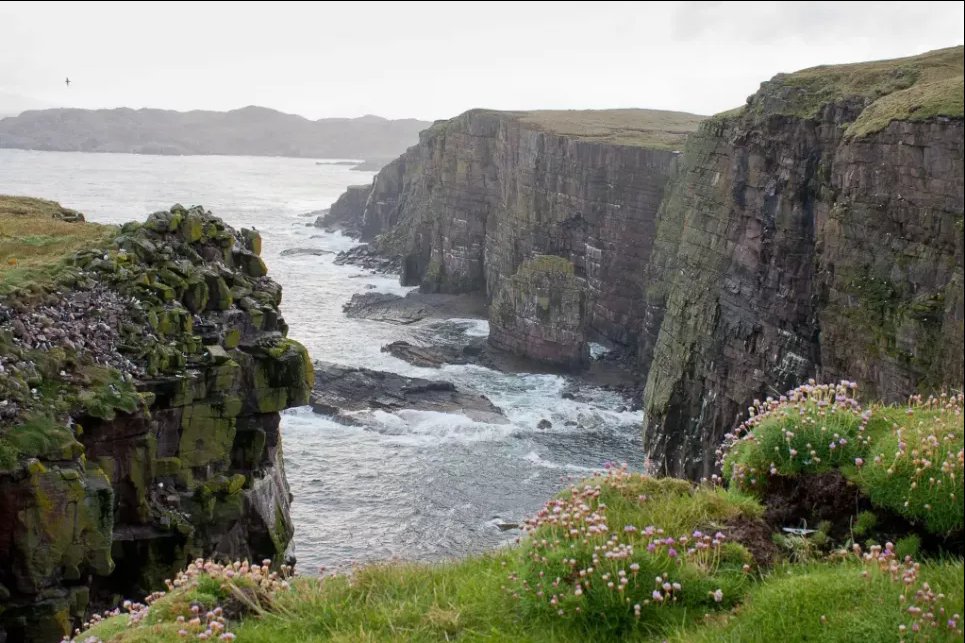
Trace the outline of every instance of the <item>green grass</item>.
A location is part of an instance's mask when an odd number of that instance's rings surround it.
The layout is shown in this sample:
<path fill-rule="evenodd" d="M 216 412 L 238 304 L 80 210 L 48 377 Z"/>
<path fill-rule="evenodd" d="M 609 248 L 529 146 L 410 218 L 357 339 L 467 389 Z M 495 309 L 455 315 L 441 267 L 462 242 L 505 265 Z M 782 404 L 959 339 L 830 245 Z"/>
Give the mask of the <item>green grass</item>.
<path fill-rule="evenodd" d="M 51 201 L 26 197 L 0 195 L 0 296 L 18 288 L 52 282 L 63 267 L 66 260 L 77 251 L 106 243 L 116 232 L 114 227 L 83 222 L 82 216 Z"/>
<path fill-rule="evenodd" d="M 80 443 L 76 440 L 72 430 L 62 423 L 44 414 L 36 414 L 29 417 L 23 422 L 7 429 L 2 435 L 3 440 L 11 451 L 14 460 L 22 456 L 30 456 L 48 460 L 63 460 L 72 459 L 76 452 L 83 451 Z"/>
<path fill-rule="evenodd" d="M 609 110 L 540 110 L 521 113 L 519 121 L 550 132 L 582 139 L 619 145 L 638 146 L 656 149 L 681 150 L 688 135 L 696 130 L 699 123 L 707 117 L 681 112 L 641 109 L 613 109 Z"/>
<path fill-rule="evenodd" d="M 682 150 L 687 138 L 706 117 L 683 112 L 642 109 L 502 111 L 483 109 L 475 109 L 454 119 L 434 124 L 432 130 L 444 131 L 455 121 L 476 115 L 487 114 L 515 120 L 527 127 L 586 141 L 663 150 Z"/>
<path fill-rule="evenodd" d="M 879 131 L 895 120 L 919 121 L 939 116 L 962 118 L 965 113 L 963 105 L 963 46 L 928 52 L 914 57 L 851 64 L 818 66 L 789 74 L 781 74 L 764 83 L 747 110 L 750 114 L 772 113 L 809 118 L 817 117 L 824 106 L 848 98 L 859 98 L 867 101 L 867 106 L 845 132 L 847 136 L 861 137 Z"/>
<path fill-rule="evenodd" d="M 219 605 L 225 609 L 228 629 L 242 642 L 263 643 L 282 641 L 498 641 L 541 642 L 556 641 L 795 642 L 899 641 L 899 625 L 912 626 L 909 605 L 931 609 L 942 628 L 930 630 L 932 641 L 961 640 L 961 629 L 949 634 L 945 622 L 963 609 L 963 567 L 961 559 L 935 560 L 918 567 L 906 566 L 878 552 L 863 556 L 846 553 L 800 564 L 783 561 L 770 568 L 745 568 L 739 546 L 719 556 L 672 561 L 662 553 L 646 553 L 643 525 L 664 524 L 664 534 L 690 533 L 695 527 L 716 525 L 725 530 L 734 518 L 754 519 L 763 510 L 757 502 L 741 493 L 669 479 L 656 480 L 617 470 L 586 481 L 559 496 L 529 524 L 531 531 L 521 545 L 458 561 L 429 565 L 395 562 L 359 567 L 349 574 L 319 578 L 295 578 L 288 586 L 259 592 L 249 577 L 199 574 L 178 576 L 179 588 L 158 599 L 137 625 L 128 627 L 128 615 L 113 617 L 81 634 L 115 642 L 164 643 L 186 640 L 177 631 L 187 626 L 192 640 L 198 631 L 184 624 L 192 618 L 191 605 L 198 605 L 200 616 Z M 655 575 L 681 584 L 677 600 L 643 606 L 639 617 L 603 583 L 594 584 L 612 571 L 602 559 L 582 595 L 549 607 L 549 595 L 524 597 L 521 582 L 562 594 L 573 580 L 573 569 L 563 559 L 591 556 L 615 535 L 619 543 L 635 545 L 633 556 L 609 566 L 639 562 L 642 568 L 628 586 L 638 583 L 651 594 Z M 590 513 L 606 514 L 607 533 L 568 538 L 560 519 L 584 502 Z M 915 593 L 926 591 L 925 582 L 934 595 L 930 603 Z M 551 590 L 556 574 L 567 580 Z M 720 603 L 712 598 L 715 589 L 723 590 Z M 622 529 L 628 525 L 641 526 L 629 533 Z M 559 605 L 572 613 L 558 615 Z M 554 573 L 559 564 L 570 569 Z"/>
<path fill-rule="evenodd" d="M 965 526 L 962 485 L 965 475 L 962 395 L 915 398 L 908 405 L 888 406 L 879 404 L 863 407 L 853 398 L 854 388 L 844 385 L 810 385 L 796 389 L 780 400 L 768 400 L 758 405 L 753 417 L 739 428 L 740 437 L 732 436 L 724 448 L 723 470 L 726 477 L 734 487 L 761 495 L 777 480 L 837 469 L 856 484 L 874 505 L 898 514 L 938 536 L 960 534 Z M 861 532 L 865 526 L 861 520 L 856 525 Z"/>
<path fill-rule="evenodd" d="M 923 526 L 931 533 L 942 534 L 961 532 L 965 523 L 965 509 L 962 484 L 963 476 L 962 451 L 965 446 L 961 397 L 926 401 L 919 401 L 905 408 L 879 408 L 873 411 L 890 425 L 870 446 L 866 464 L 858 470 L 850 470 L 849 475 L 876 505 L 887 508 Z"/>
<path fill-rule="evenodd" d="M 674 643 L 759 643 L 817 641 L 824 643 L 883 642 L 900 640 L 899 625 L 910 627 L 911 621 L 900 600 L 901 586 L 885 574 L 874 572 L 867 578 L 862 576 L 863 566 L 859 563 L 850 562 L 834 565 L 824 563 L 775 569 L 771 576 L 751 590 L 744 604 L 732 614 L 708 620 L 695 627 L 682 629 L 669 639 Z M 910 636 L 907 640 L 962 641 L 961 633 L 948 631 L 946 620 L 955 613 L 963 613 L 963 563 L 959 561 L 929 563 L 922 568 L 921 577 L 934 589 L 947 595 L 940 605 L 950 613 L 940 621 L 940 628 L 928 631 L 930 638 Z"/>

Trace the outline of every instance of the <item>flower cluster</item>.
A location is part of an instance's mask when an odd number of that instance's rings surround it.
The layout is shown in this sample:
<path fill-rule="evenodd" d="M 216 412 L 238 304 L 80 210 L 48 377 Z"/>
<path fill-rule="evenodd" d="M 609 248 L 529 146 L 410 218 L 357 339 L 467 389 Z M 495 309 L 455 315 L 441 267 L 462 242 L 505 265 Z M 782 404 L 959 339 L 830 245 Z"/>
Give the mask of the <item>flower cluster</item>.
<path fill-rule="evenodd" d="M 889 578 L 891 582 L 900 585 L 901 590 L 898 596 L 898 605 L 907 620 L 898 626 L 898 630 L 900 641 L 929 641 L 932 634 L 941 637 L 948 633 L 961 637 L 963 633 L 961 614 L 957 613 L 950 614 L 944 605 L 946 597 L 943 593 L 935 592 L 928 582 L 920 581 L 921 565 L 907 556 L 902 560 L 896 555 L 893 544 L 889 542 L 883 547 L 874 545 L 865 553 L 857 543 L 853 547 L 853 551 L 863 564 L 862 576 L 868 580 L 875 574 Z"/>
<path fill-rule="evenodd" d="M 246 611 L 260 612 L 270 607 L 274 594 L 290 589 L 290 580 L 294 573 L 292 566 L 282 565 L 276 571 L 271 569 L 271 561 L 267 559 L 256 565 L 246 560 L 223 564 L 212 560 L 196 559 L 172 579 L 164 580 L 169 593 L 178 590 L 189 591 L 204 583 L 213 584 L 221 601 L 226 606 L 216 605 L 206 606 L 198 602 L 191 603 L 186 613 L 172 614 L 178 637 L 203 640 L 233 641 L 237 636 L 229 630 L 228 605 L 240 615 Z M 105 620 L 126 613 L 128 627 L 138 627 L 150 613 L 153 604 L 166 596 L 167 592 L 160 591 L 150 594 L 143 603 L 124 601 L 121 608 L 94 615 L 75 632 L 75 637 Z M 90 636 L 83 639 L 65 637 L 61 643 L 102 643 L 97 637 Z"/>
<path fill-rule="evenodd" d="M 227 623 L 221 607 L 216 607 L 212 610 L 202 613 L 202 606 L 194 603 L 191 607 L 191 618 L 187 619 L 184 615 L 178 615 L 175 622 L 179 625 L 178 636 L 183 638 L 190 637 L 202 640 L 216 640 L 233 641 L 237 636 L 227 630 Z"/>
<path fill-rule="evenodd" d="M 863 465 L 862 457 L 871 442 L 866 430 L 873 413 L 863 408 L 854 397 L 857 387 L 855 382 L 844 380 L 835 385 L 817 383 L 810 381 L 780 397 L 757 400 L 748 408 L 749 416 L 734 432 L 726 434 L 723 443 L 716 453 L 718 466 L 723 466 L 732 483 L 749 490 L 764 488 L 768 476 L 786 475 L 823 469 L 844 464 Z"/>
<path fill-rule="evenodd" d="M 698 579 L 687 598 L 711 608 L 724 601 L 724 592 L 716 584 L 704 586 L 718 569 L 726 536 L 720 530 L 694 530 L 681 534 L 673 534 L 656 525 L 638 526 L 626 521 L 627 515 L 643 517 L 651 497 L 638 491 L 659 483 L 644 475 L 630 472 L 626 465 L 612 466 L 586 483 L 571 486 L 568 491 L 550 502 L 524 525 L 528 535 L 521 552 L 524 568 L 518 573 L 510 573 L 504 590 L 517 602 L 564 617 L 595 617 L 602 613 L 615 622 L 640 620 L 647 610 L 662 609 L 683 601 L 685 583 Z M 621 522 L 610 522 L 610 509 L 604 497 L 620 504 Z M 690 488 L 686 482 L 673 488 L 674 493 Z M 682 481 L 666 481 L 668 486 Z M 630 514 L 627 504 L 636 509 Z"/>
<path fill-rule="evenodd" d="M 932 532 L 942 534 L 962 529 L 965 513 L 961 496 L 962 481 L 965 477 L 965 452 L 963 448 L 963 394 L 934 396 L 926 399 L 916 395 L 901 413 L 896 413 L 887 433 L 875 445 L 856 478 L 873 501 L 882 504 L 916 522 L 922 523 Z"/>

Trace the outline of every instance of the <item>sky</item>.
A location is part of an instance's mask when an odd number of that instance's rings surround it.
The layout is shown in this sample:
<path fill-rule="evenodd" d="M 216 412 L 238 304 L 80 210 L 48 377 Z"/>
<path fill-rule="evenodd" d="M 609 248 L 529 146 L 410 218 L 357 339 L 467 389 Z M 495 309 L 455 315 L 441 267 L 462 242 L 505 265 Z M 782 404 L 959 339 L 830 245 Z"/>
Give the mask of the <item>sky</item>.
<path fill-rule="evenodd" d="M 964 2 L 753 2 L 541 2 L 329 2 L 319 3 L 255 2 L 190 3 L 0 2 L 0 113 L 27 107 L 142 107 L 225 110 L 256 104 L 313 118 L 375 114 L 392 118 L 444 119 L 475 107 L 502 109 L 569 109 L 645 107 L 709 114 L 738 106 L 772 75 L 817 65 L 899 57 L 963 43 Z"/>

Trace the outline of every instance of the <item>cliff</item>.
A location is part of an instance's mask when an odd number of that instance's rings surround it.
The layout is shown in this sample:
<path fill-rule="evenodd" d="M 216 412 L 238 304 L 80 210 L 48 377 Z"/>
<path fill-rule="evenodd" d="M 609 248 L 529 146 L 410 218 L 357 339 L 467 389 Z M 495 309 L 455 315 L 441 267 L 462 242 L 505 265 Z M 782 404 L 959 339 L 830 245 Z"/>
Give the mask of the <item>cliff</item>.
<path fill-rule="evenodd" d="M 564 365 L 583 362 L 587 337 L 597 337 L 629 347 L 635 344 L 634 328 L 639 325 L 640 273 L 633 268 L 644 264 L 649 256 L 657 209 L 676 157 L 676 151 L 701 118 L 690 114 L 644 110 L 617 110 L 597 112 L 501 112 L 474 110 L 422 132 L 419 144 L 378 173 L 363 209 L 356 214 L 363 239 L 374 240 L 383 252 L 402 256 L 403 284 L 420 285 L 424 291 L 454 293 L 484 290 L 492 300 L 521 303 L 518 314 L 505 305 L 489 315 L 497 345 L 510 346 L 520 354 Z M 540 324 L 533 323 L 537 311 L 521 301 L 547 288 L 527 278 L 542 279 L 535 271 L 518 272 L 525 262 L 540 255 L 557 255 L 572 263 L 573 277 L 566 287 L 580 289 L 564 296 L 585 301 L 581 310 L 557 319 L 562 309 L 538 303 Z M 572 338 L 584 347 L 574 350 L 563 337 Z M 558 293 L 546 291 L 546 304 Z"/>
<path fill-rule="evenodd" d="M 645 377 L 645 439 L 648 455 L 667 472 L 697 477 L 712 473 L 717 445 L 753 400 L 790 388 L 812 376 L 854 378 L 868 394 L 889 401 L 963 382 L 963 194 L 962 47 L 905 59 L 810 69 L 766 81 L 745 107 L 705 120 L 679 113 L 646 111 L 501 113 L 477 109 L 423 131 L 419 144 L 380 171 L 363 206 L 354 212 L 363 239 L 403 261 L 403 282 L 433 292 L 485 291 L 490 301 L 491 343 L 520 354 L 572 367 L 584 363 L 586 341 L 603 339 L 624 349 Z"/>
<path fill-rule="evenodd" d="M 418 132 L 428 126 L 428 122 L 411 119 L 390 120 L 375 116 L 355 118 L 327 118 L 313 121 L 300 116 L 261 107 L 250 106 L 226 112 L 202 111 L 179 112 L 170 110 L 121 108 L 96 110 L 68 109 L 33 110 L 0 120 L 0 147 L 41 150 L 189 155 L 208 154 L 373 159 L 393 158 L 417 140 Z"/>
<path fill-rule="evenodd" d="M 667 471 L 698 476 L 712 473 L 715 449 L 740 413 L 753 401 L 797 385 L 812 376 L 855 379 L 864 393 L 894 403 L 913 393 L 963 383 L 963 168 L 962 47 L 906 59 L 811 69 L 777 77 L 761 86 L 744 108 L 705 121 L 686 145 L 681 168 L 660 211 L 653 255 L 644 272 L 647 317 L 639 351 L 641 368 L 650 371 L 645 391 L 645 448 Z"/>
<path fill-rule="evenodd" d="M 257 232 L 233 230 L 204 209 L 175 207 L 119 228 L 67 221 L 55 203 L 1 197 L 0 202 L 0 256 L 0 524 L 0 639 L 51 642 L 65 633 L 90 607 L 155 590 L 191 559 L 203 555 L 282 560 L 293 531 L 288 511 L 290 498 L 282 462 L 278 411 L 307 403 L 314 376 L 306 349 L 285 337 L 287 327 L 278 309 L 282 288 L 267 277 Z"/>
<path fill-rule="evenodd" d="M 364 208 L 371 191 L 371 184 L 349 186 L 346 190 L 330 207 L 327 212 L 317 218 L 315 222 L 315 226 L 341 230 L 348 234 L 356 236 L 361 235 L 359 214 Z"/>

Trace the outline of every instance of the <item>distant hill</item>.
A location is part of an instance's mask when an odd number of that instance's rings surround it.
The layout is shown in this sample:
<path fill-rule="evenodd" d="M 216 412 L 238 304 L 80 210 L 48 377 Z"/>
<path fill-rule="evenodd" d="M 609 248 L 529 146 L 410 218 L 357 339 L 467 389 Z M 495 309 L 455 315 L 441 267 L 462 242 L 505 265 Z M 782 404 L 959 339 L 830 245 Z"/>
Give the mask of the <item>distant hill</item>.
<path fill-rule="evenodd" d="M 15 116 L 29 109 L 42 109 L 50 107 L 50 104 L 30 97 L 5 91 L 0 91 L 0 118 L 11 116 Z"/>
<path fill-rule="evenodd" d="M 370 115 L 354 118 L 328 118 L 315 121 L 263 107 L 250 106 L 226 112 L 202 111 L 179 112 L 170 110 L 121 108 L 96 110 L 74 109 L 51 109 L 26 111 L 18 116 L 0 119 L 0 147 L 41 150 L 187 155 L 202 154 L 285 156 L 297 157 L 379 159 L 393 158 L 418 141 L 418 133 L 432 123 L 412 119 L 390 120 Z"/>

